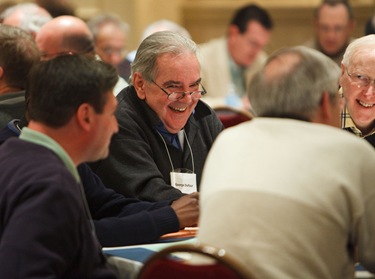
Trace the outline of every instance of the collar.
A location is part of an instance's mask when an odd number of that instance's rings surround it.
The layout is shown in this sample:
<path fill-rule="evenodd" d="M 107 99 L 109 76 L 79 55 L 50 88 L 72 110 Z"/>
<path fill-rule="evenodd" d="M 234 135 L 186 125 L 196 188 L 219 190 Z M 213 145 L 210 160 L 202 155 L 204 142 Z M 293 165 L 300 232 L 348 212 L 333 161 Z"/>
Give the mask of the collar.
<path fill-rule="evenodd" d="M 375 134 L 375 128 L 373 128 L 370 132 L 370 133 L 363 135 L 362 133 L 356 126 L 347 109 L 347 107 L 345 104 L 344 109 L 341 113 L 341 127 L 352 132 L 357 136 L 362 138 Z"/>
<path fill-rule="evenodd" d="M 158 125 L 154 126 L 154 130 L 155 128 L 163 137 L 167 142 L 171 144 L 178 149 L 181 149 L 181 145 L 178 136 L 178 134 L 173 134 L 168 131 L 165 127 L 163 123 L 160 121 Z"/>
<path fill-rule="evenodd" d="M 66 152 L 58 143 L 48 136 L 42 133 L 33 130 L 26 127 L 24 127 L 21 132 L 20 139 L 42 146 L 54 152 L 62 161 L 72 175 L 73 175 L 77 182 L 81 182 L 80 181 L 79 175 L 76 167 L 73 162 L 69 156 Z"/>

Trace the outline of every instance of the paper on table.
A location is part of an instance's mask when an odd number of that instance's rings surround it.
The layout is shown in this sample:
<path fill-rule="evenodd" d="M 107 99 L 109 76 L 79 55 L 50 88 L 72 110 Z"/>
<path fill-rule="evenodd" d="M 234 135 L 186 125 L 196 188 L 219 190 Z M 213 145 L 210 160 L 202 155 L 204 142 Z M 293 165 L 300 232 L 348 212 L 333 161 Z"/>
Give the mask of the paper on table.
<path fill-rule="evenodd" d="M 166 235 L 161 236 L 161 239 L 180 238 L 193 237 L 197 236 L 196 235 L 198 230 L 198 227 L 187 227 L 177 232 L 165 234 Z"/>

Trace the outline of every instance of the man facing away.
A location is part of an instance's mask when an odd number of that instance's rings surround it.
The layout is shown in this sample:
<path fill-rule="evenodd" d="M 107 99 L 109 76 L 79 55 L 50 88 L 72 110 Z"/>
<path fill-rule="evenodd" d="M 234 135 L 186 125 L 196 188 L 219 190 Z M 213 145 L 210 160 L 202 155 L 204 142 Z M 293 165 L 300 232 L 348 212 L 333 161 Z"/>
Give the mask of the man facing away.
<path fill-rule="evenodd" d="M 0 227 L 0 278 L 35 278 L 36 274 L 52 278 L 115 278 L 115 274 L 107 266 L 94 232 L 76 166 L 84 162 L 97 160 L 108 156 L 108 148 L 112 135 L 118 131 L 117 121 L 114 115 L 117 103 L 112 91 L 118 77 L 115 69 L 103 62 L 75 55 L 59 57 L 36 65 L 30 73 L 28 87 L 28 109 L 27 114 L 30 121 L 28 127 L 24 128 L 20 137 L 7 140 L 0 148 L 0 166 L 2 173 L 0 180 L 0 201 L 2 205 Z"/>
<path fill-rule="evenodd" d="M 348 0 L 323 0 L 320 5 L 316 8 L 314 16 L 314 34 L 316 36 L 303 44 L 307 46 L 320 51 L 335 61 L 337 65 L 340 65 L 346 48 L 352 39 L 351 35 L 354 29 L 355 22 L 352 8 Z"/>
<path fill-rule="evenodd" d="M 255 76 L 250 86 L 250 100 L 257 117 L 250 121 L 223 131 L 218 137 L 207 158 L 202 180 L 200 204 L 201 210 L 199 225 L 198 240 L 224 249 L 235 257 L 248 270 L 260 278 L 274 279 L 311 278 L 337 278 L 346 279 L 353 278 L 355 262 L 359 261 L 370 271 L 375 271 L 375 171 L 375 151 L 369 144 L 338 128 L 340 123 L 340 100 L 337 93 L 340 70 L 330 58 L 315 50 L 302 46 L 280 50 L 270 56 L 265 65 Z"/>
<path fill-rule="evenodd" d="M 273 23 L 267 11 L 253 3 L 237 10 L 230 23 L 225 37 L 214 39 L 200 46 L 201 72 L 202 78 L 208 93 L 203 99 L 206 102 L 212 107 L 228 105 L 242 109 L 249 109 L 249 104 L 246 94 L 247 86 L 252 77 L 266 59 L 266 54 L 263 50 L 270 40 Z"/>

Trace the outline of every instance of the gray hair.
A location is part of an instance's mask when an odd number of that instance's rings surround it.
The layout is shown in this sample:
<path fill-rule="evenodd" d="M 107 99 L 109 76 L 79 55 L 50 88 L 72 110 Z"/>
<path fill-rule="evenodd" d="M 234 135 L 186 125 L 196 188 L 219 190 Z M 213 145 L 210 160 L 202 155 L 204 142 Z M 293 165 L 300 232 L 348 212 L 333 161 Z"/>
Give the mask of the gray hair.
<path fill-rule="evenodd" d="M 90 19 L 87 23 L 88 26 L 94 37 L 95 40 L 101 28 L 107 24 L 112 24 L 120 28 L 125 35 L 128 35 L 130 29 L 128 24 L 120 19 L 117 15 L 113 14 L 100 14 Z"/>
<path fill-rule="evenodd" d="M 131 67 L 131 74 L 137 72 L 141 73 L 144 78 L 148 81 L 153 80 L 157 74 L 156 61 L 158 57 L 164 54 L 172 54 L 176 56 L 188 52 L 190 52 L 197 55 L 198 49 L 197 45 L 190 39 L 184 36 L 174 32 L 170 31 L 161 31 L 152 34 L 144 40 L 141 43 L 137 51 L 135 59 Z"/>
<path fill-rule="evenodd" d="M 328 92 L 332 101 L 337 99 L 338 83 L 340 72 L 339 67 L 329 58 L 323 54 L 315 50 L 302 46 L 298 46 L 279 50 L 271 55 L 263 67 L 254 77 L 249 88 L 249 97 L 252 108 L 256 116 L 271 117 L 288 117 L 307 120 L 309 121 L 319 107 L 322 98 L 323 92 Z"/>
<path fill-rule="evenodd" d="M 6 18 L 10 16 L 14 13 L 19 11 L 23 13 L 23 16 L 21 21 L 19 27 L 24 30 L 31 33 L 37 33 L 45 23 L 49 22 L 53 18 L 45 10 L 45 14 L 41 14 L 40 10 L 43 9 L 34 3 L 21 3 L 10 7 L 3 11 L 0 15 L 0 19 L 2 22 Z"/>
<path fill-rule="evenodd" d="M 348 46 L 343 57 L 342 64 L 344 64 L 346 68 L 358 54 L 365 51 L 370 47 L 373 49 L 375 48 L 375 34 L 369 34 L 371 35 L 364 36 L 360 38 L 356 39 L 348 45 Z"/>

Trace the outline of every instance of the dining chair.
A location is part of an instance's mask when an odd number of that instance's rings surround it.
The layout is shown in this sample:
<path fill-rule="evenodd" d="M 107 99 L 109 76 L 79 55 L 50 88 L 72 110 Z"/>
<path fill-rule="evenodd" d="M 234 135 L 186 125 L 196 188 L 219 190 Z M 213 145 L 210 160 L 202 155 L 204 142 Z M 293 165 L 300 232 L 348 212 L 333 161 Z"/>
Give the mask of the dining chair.
<path fill-rule="evenodd" d="M 233 107 L 229 106 L 218 106 L 220 107 L 215 107 L 214 110 L 216 114 L 223 124 L 225 128 L 227 128 L 252 119 L 253 115 L 248 111 L 243 109 L 237 109 Z"/>
<path fill-rule="evenodd" d="M 147 260 L 141 269 L 137 279 L 204 279 L 253 279 L 255 278 L 252 274 L 247 274 L 240 264 L 235 261 L 224 249 L 218 249 L 214 247 L 201 244 L 196 243 L 192 244 L 180 244 L 168 247 L 156 253 Z"/>

